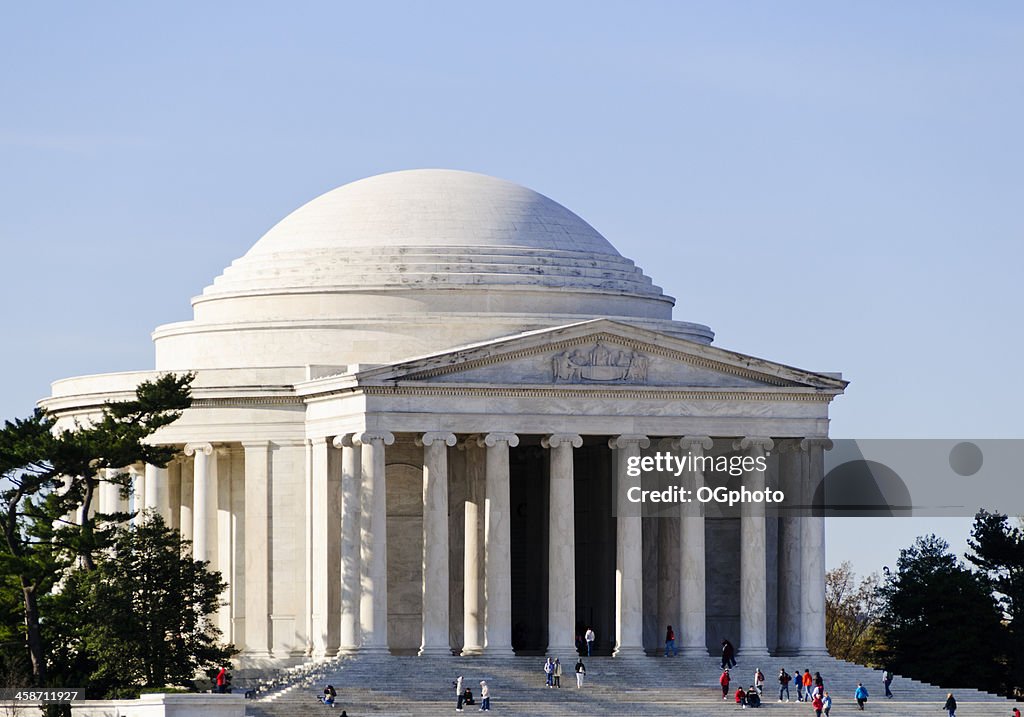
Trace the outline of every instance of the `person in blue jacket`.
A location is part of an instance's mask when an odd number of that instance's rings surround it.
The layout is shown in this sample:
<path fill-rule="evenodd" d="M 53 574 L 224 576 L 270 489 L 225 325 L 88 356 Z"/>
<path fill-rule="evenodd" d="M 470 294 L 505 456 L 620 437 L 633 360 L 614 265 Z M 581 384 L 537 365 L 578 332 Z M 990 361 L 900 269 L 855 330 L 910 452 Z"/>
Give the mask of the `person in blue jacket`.
<path fill-rule="evenodd" d="M 867 690 L 862 683 L 859 683 L 855 692 L 855 698 L 858 704 L 859 710 L 864 710 L 864 705 L 869 695 Z"/>

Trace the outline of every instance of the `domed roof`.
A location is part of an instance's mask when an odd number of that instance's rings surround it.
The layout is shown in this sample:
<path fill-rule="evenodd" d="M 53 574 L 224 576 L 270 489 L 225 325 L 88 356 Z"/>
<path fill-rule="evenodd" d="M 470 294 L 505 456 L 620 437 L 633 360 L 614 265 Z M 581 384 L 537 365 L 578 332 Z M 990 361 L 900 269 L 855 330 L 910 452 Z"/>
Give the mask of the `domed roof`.
<path fill-rule="evenodd" d="M 422 169 L 387 173 L 352 182 L 321 195 L 285 217 L 252 247 L 246 256 L 343 247 L 386 247 L 461 246 L 516 247 L 619 255 L 612 245 L 584 220 L 556 202 L 528 188 L 501 179 L 465 171 Z"/>
<path fill-rule="evenodd" d="M 353 182 L 318 197 L 284 218 L 192 300 L 193 320 L 159 327 L 154 333 L 158 369 L 377 364 L 538 329 L 566 325 L 595 318 L 610 318 L 697 342 L 710 343 L 714 335 L 707 326 L 672 320 L 674 301 L 584 220 L 549 198 L 514 183 L 469 172 L 429 169 L 389 173 Z"/>
<path fill-rule="evenodd" d="M 198 301 L 231 295 L 315 290 L 352 291 L 408 289 L 431 290 L 498 287 L 547 288 L 637 296 L 671 305 L 674 301 L 580 217 L 558 203 L 534 191 L 507 181 L 465 171 L 425 169 L 388 173 L 353 182 L 319 196 L 283 219 L 219 276 Z"/>

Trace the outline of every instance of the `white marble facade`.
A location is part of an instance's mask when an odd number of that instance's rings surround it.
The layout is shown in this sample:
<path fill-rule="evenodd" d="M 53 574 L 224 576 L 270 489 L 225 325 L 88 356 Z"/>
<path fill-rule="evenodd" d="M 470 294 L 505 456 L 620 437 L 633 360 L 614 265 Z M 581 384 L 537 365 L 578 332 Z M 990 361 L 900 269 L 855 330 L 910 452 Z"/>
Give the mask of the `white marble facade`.
<path fill-rule="evenodd" d="M 181 451 L 168 468 L 137 467 L 132 505 L 162 513 L 229 582 L 218 624 L 246 663 L 285 662 L 354 651 L 447 654 L 568 653 L 587 624 L 596 627 L 599 649 L 624 656 L 658 648 L 666 623 L 675 626 L 683 654 L 705 654 L 727 636 L 746 654 L 803 654 L 824 652 L 824 538 L 822 518 L 802 515 L 665 511 L 653 518 L 618 509 L 623 491 L 613 489 L 629 456 L 658 450 L 767 456 L 765 481 L 808 496 L 821 478 L 830 402 L 847 385 L 838 375 L 806 371 L 718 348 L 708 327 L 672 319 L 673 301 L 583 220 L 544 196 L 507 182 L 466 172 L 420 170 L 369 177 L 319 197 L 285 218 L 193 301 L 194 319 L 156 329 L 156 370 L 59 380 L 42 404 L 66 420 L 87 418 L 102 401 L 127 396 L 139 381 L 165 371 L 196 370 L 193 407 L 156 439 Z M 696 487 L 710 478 L 689 472 L 681 480 Z"/>

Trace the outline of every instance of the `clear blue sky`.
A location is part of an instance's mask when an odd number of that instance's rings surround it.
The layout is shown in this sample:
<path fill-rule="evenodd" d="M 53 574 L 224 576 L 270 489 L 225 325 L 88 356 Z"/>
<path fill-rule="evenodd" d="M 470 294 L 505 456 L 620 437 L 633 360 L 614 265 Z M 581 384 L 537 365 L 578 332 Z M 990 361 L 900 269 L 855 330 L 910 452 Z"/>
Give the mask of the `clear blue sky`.
<path fill-rule="evenodd" d="M 26 414 L 57 377 L 152 367 L 149 333 L 156 325 L 190 317 L 189 299 L 287 212 L 332 187 L 385 170 L 450 166 L 508 178 L 547 194 L 583 216 L 678 299 L 676 318 L 711 324 L 719 345 L 814 370 L 843 371 L 852 385 L 833 405 L 832 435 L 843 437 L 1021 437 L 1024 396 L 1021 286 L 1024 230 L 1024 6 L 1011 2 L 966 2 L 838 3 L 364 3 L 20 3 L 7 6 L 0 28 L 0 297 L 4 311 L 0 417 Z M 878 569 L 921 532 L 936 528 L 961 549 L 966 522 L 886 521 L 880 525 L 847 519 L 829 523 L 829 565 L 850 557 L 860 573 Z"/>

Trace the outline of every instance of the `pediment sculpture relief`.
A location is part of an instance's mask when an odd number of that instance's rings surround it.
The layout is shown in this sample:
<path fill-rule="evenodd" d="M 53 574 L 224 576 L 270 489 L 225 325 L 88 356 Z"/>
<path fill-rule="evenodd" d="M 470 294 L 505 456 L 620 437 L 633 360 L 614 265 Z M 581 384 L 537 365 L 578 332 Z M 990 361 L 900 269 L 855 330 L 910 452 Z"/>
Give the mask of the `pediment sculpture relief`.
<path fill-rule="evenodd" d="M 643 383 L 647 381 L 649 358 L 642 354 L 631 350 L 611 348 L 599 342 L 588 348 L 582 347 L 568 350 L 552 357 L 552 381 L 556 383 L 585 383 L 589 382 L 606 383 Z"/>

